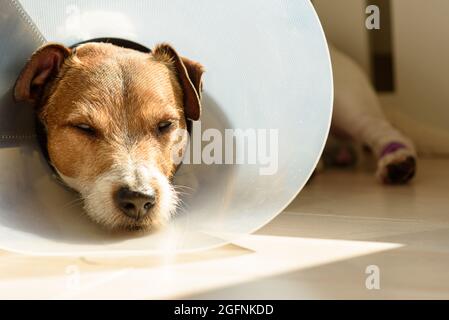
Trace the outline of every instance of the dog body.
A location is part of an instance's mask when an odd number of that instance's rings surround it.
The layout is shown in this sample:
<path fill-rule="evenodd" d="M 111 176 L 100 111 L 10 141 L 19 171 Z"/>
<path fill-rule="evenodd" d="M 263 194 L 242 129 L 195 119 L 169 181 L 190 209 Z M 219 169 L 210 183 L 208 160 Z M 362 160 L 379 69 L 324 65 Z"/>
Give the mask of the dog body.
<path fill-rule="evenodd" d="M 38 50 L 31 58 L 19 77 L 15 87 L 15 98 L 19 101 L 26 100 L 35 104 L 37 116 L 45 130 L 49 160 L 63 181 L 82 195 L 87 213 L 92 219 L 109 228 L 136 229 L 147 229 L 164 225 L 175 210 L 178 199 L 171 182 L 178 164 L 175 160 L 182 157 L 187 140 L 187 120 L 198 120 L 200 113 L 200 100 L 202 65 L 179 56 L 173 48 L 165 44 L 157 46 L 150 54 L 105 43 L 85 43 L 73 50 L 57 44 L 50 44 Z M 175 149 L 177 157 L 173 153 Z"/>
<path fill-rule="evenodd" d="M 376 175 L 381 182 L 394 184 L 408 182 L 414 175 L 416 167 L 416 151 L 413 142 L 390 124 L 383 113 L 377 96 L 368 79 L 359 66 L 348 57 L 331 45 L 329 44 L 333 69 L 334 81 L 334 109 L 331 132 L 336 135 L 349 137 L 358 142 L 369 147 L 378 160 Z"/>

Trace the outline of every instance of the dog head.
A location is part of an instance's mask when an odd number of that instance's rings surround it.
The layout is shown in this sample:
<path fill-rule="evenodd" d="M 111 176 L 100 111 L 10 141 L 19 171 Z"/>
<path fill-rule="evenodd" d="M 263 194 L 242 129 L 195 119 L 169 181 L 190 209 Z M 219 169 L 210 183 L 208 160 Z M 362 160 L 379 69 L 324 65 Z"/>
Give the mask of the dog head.
<path fill-rule="evenodd" d="M 48 44 L 35 52 L 20 74 L 14 89 L 15 101 L 29 101 L 35 105 L 37 116 L 46 133 L 49 160 L 64 182 L 82 195 L 87 214 L 94 220 L 111 229 L 147 229 L 164 225 L 173 213 L 177 203 L 177 196 L 171 181 L 187 141 L 186 120 L 199 120 L 201 109 L 200 101 L 202 66 L 194 61 L 180 57 L 170 45 L 162 44 L 155 47 L 150 54 L 105 43 L 85 43 L 72 50 L 58 44 Z"/>

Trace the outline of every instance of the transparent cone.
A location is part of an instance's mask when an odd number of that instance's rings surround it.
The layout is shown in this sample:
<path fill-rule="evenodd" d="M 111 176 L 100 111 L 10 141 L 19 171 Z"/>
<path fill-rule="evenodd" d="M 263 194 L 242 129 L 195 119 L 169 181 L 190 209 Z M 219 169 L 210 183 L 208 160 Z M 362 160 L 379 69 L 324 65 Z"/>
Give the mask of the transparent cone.
<path fill-rule="evenodd" d="M 228 243 L 240 235 L 255 231 L 279 214 L 299 192 L 311 174 L 319 158 L 328 132 L 332 109 L 332 75 L 327 45 L 318 19 L 309 1 L 284 0 L 224 1 L 85 1 L 78 0 L 44 1 L 23 0 L 19 2 L 7 0 L 1 2 L 0 34 L 0 248 L 34 254 L 57 255 L 121 254 L 130 255 L 200 250 Z M 199 61 L 206 66 L 207 72 L 204 79 L 203 112 L 200 130 L 215 128 L 225 136 L 225 129 L 248 129 L 277 135 L 277 143 L 273 145 L 270 174 L 266 174 L 269 164 L 256 157 L 256 163 L 226 164 L 182 164 L 175 181 L 185 187 L 182 197 L 182 207 L 170 226 L 165 231 L 144 234 L 114 233 L 103 230 L 84 215 L 79 196 L 57 182 L 39 150 L 34 135 L 32 107 L 12 103 L 11 90 L 19 72 L 33 51 L 47 41 L 60 42 L 69 45 L 96 37 L 116 37 L 132 40 L 150 48 L 160 42 L 169 42 L 183 55 Z M 235 150 L 246 149 L 243 145 L 235 142 Z"/>

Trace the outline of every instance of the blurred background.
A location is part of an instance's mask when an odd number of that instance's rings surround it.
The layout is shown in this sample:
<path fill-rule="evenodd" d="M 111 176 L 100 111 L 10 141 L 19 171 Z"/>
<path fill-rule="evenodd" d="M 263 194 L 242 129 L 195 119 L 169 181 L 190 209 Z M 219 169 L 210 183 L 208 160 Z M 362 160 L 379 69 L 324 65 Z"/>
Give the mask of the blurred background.
<path fill-rule="evenodd" d="M 366 71 L 379 94 L 383 108 L 389 119 L 394 125 L 414 140 L 421 155 L 449 155 L 449 1 L 445 0 L 433 0 L 429 1 L 417 0 L 314 0 L 313 3 L 317 11 L 328 39 L 339 49 L 354 59 Z M 380 11 L 380 28 L 369 30 L 365 27 L 365 22 L 370 13 L 366 12 L 368 5 L 376 5 Z"/>

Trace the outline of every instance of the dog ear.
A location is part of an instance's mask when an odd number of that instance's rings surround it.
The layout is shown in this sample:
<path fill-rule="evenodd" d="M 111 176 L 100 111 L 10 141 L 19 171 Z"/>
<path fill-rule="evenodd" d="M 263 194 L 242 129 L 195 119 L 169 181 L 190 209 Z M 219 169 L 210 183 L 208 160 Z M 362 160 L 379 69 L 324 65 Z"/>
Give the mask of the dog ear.
<path fill-rule="evenodd" d="M 36 102 L 40 97 L 46 84 L 53 78 L 55 77 L 64 61 L 71 53 L 70 49 L 60 44 L 48 44 L 37 50 L 31 57 L 21 72 L 15 84 L 14 91 L 14 97 L 15 101 L 21 101 Z"/>
<path fill-rule="evenodd" d="M 184 111 L 187 118 L 193 120 L 199 120 L 201 113 L 201 104 L 202 78 L 204 71 L 203 66 L 199 63 L 183 57 L 181 58 L 173 48 L 167 44 L 161 44 L 156 46 L 152 53 L 155 58 L 166 63 L 172 63 L 176 69 L 179 80 L 183 90 L 184 98 Z"/>

